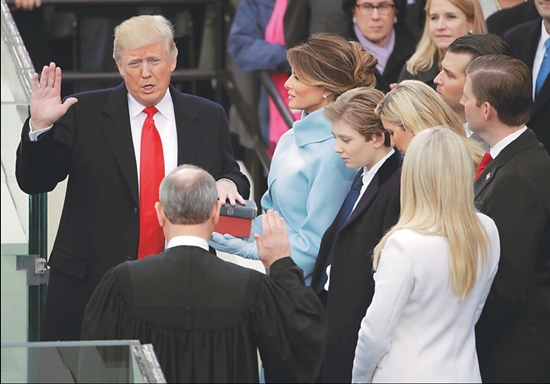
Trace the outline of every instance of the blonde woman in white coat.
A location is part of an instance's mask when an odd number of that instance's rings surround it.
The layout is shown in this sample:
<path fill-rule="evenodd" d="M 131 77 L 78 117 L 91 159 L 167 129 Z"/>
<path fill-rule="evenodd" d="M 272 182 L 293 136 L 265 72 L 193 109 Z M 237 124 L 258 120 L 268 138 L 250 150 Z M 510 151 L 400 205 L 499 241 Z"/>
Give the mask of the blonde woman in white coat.
<path fill-rule="evenodd" d="M 500 248 L 498 233 L 493 220 L 475 210 L 473 200 L 473 171 L 470 154 L 463 139 L 447 128 L 435 127 L 418 133 L 408 147 L 402 170 L 401 195 L 401 213 L 399 221 L 383 238 L 374 251 L 375 294 L 361 325 L 353 369 L 352 382 L 481 382 L 476 352 L 474 327 L 480 315 L 498 267 Z"/>

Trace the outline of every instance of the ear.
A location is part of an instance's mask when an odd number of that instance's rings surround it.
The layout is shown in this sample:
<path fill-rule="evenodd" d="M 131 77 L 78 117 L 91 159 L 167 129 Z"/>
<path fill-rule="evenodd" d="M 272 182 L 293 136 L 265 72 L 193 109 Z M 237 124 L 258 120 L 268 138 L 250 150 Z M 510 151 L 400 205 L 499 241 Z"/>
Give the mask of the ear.
<path fill-rule="evenodd" d="M 485 121 L 488 121 L 493 113 L 494 112 L 494 108 L 492 107 L 490 103 L 486 102 L 483 103 L 484 109 L 484 117 Z"/>
<path fill-rule="evenodd" d="M 172 72 L 176 69 L 177 61 L 177 56 L 171 63 L 170 69 L 171 67 L 171 72 Z"/>
<path fill-rule="evenodd" d="M 211 216 L 211 220 L 212 220 L 214 225 L 218 224 L 220 215 L 220 210 L 222 205 L 220 200 L 217 200 L 213 208 Z"/>
<path fill-rule="evenodd" d="M 375 149 L 378 149 L 384 146 L 385 140 L 385 135 L 381 133 L 375 133 L 371 138 L 371 140 Z"/>
<path fill-rule="evenodd" d="M 157 218 L 160 226 L 164 228 L 167 219 L 163 208 L 161 204 L 157 201 L 155 204 L 155 209 L 157 214 Z"/>
<path fill-rule="evenodd" d="M 119 73 L 123 79 L 125 77 L 125 73 L 122 63 L 118 60 L 116 60 L 116 63 Z"/>

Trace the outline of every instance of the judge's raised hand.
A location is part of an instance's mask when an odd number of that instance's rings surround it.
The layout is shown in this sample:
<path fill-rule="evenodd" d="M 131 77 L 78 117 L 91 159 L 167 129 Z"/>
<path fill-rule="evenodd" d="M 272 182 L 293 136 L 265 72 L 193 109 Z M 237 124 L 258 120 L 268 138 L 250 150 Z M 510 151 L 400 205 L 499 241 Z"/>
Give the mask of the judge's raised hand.
<path fill-rule="evenodd" d="M 31 119 L 31 126 L 33 131 L 39 130 L 49 127 L 62 117 L 72 105 L 78 101 L 75 97 L 67 98 L 62 104 L 61 97 L 61 77 L 62 79 L 61 69 L 53 62 L 48 66 L 44 66 L 39 80 L 37 73 L 34 73 L 32 80 L 32 90 L 30 107 Z"/>
<path fill-rule="evenodd" d="M 262 215 L 262 235 L 256 234 L 254 235 L 258 248 L 259 257 L 266 269 L 270 269 L 271 265 L 276 261 L 285 257 L 289 257 L 291 250 L 290 243 L 285 223 L 278 213 L 272 210 L 268 210 L 266 214 Z"/>

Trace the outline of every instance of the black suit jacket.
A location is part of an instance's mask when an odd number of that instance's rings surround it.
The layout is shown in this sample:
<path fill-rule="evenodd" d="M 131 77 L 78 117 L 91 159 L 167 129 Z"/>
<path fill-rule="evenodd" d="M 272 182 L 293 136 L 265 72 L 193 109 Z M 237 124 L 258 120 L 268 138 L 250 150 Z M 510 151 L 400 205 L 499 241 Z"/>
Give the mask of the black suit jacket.
<path fill-rule="evenodd" d="M 67 190 L 57 235 L 49 260 L 51 271 L 45 309 L 42 338 L 46 340 L 78 340 L 85 305 L 99 281 L 109 269 L 124 261 L 136 258 L 139 238 L 139 204 L 137 168 L 131 132 L 126 88 L 124 82 L 116 88 L 77 94 L 78 102 L 46 133 L 35 142 L 29 141 L 29 121 L 24 124 L 21 141 L 17 151 L 16 175 L 19 186 L 25 193 L 34 194 L 49 192 L 68 176 Z M 178 141 L 178 164 L 191 163 L 204 168 L 216 178 L 228 178 L 235 182 L 239 191 L 246 199 L 249 195 L 249 182 L 239 169 L 238 163 L 234 160 L 229 140 L 226 114 L 221 106 L 205 99 L 179 93 L 175 88 L 170 87 L 174 108 Z"/>
<path fill-rule="evenodd" d="M 550 158 L 532 131 L 528 130 L 502 150 L 475 182 L 475 202 L 478 209 L 493 219 L 499 231 L 501 254 L 498 270 L 484 308 L 476 327 L 476 344 L 483 382 L 548 382 L 550 378 L 550 366 L 547 361 L 550 353 Z"/>
<path fill-rule="evenodd" d="M 328 295 L 324 299 L 325 291 L 321 292 L 320 297 L 326 304 L 329 326 L 326 351 L 322 371 L 322 382 L 351 382 L 351 374 L 360 325 L 374 294 L 374 286 L 372 266 L 372 251 L 386 232 L 397 222 L 400 211 L 400 183 L 402 155 L 397 151 L 388 158 L 378 171 L 369 185 L 346 223 L 339 232 L 335 234 L 336 220 L 332 223 L 323 236 L 312 279 L 312 287 L 317 287 L 325 273 L 330 250 L 334 246 Z M 362 169 L 355 178 L 361 177 Z"/>
<path fill-rule="evenodd" d="M 541 30 L 542 22 L 540 17 L 536 20 L 518 25 L 510 30 L 504 35 L 504 39 L 508 44 L 512 52 L 512 55 L 522 61 L 532 70 L 537 47 L 541 34 Z M 547 152 L 550 151 L 550 76 L 548 76 L 531 107 L 531 113 L 530 120 L 526 125 L 534 131 L 538 139 L 545 147 Z"/>
<path fill-rule="evenodd" d="M 502 37 L 508 30 L 519 24 L 538 19 L 540 20 L 540 16 L 534 4 L 534 0 L 528 0 L 510 8 L 506 8 L 496 12 L 487 18 L 486 22 L 489 33 L 497 34 Z"/>

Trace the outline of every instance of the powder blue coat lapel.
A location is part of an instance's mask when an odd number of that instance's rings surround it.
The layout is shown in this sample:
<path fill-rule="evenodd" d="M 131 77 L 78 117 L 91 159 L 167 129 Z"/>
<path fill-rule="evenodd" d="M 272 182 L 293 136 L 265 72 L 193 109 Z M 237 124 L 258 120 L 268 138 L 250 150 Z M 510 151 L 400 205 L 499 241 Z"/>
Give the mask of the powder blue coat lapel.
<path fill-rule="evenodd" d="M 290 238 L 292 259 L 304 272 L 307 284 L 311 284 L 311 277 L 318 253 L 322 236 L 335 217 L 350 188 L 353 178 L 359 169 L 348 169 L 334 150 L 335 140 L 331 132 L 331 123 L 323 117 L 321 109 L 307 115 L 303 115 L 302 119 L 294 123 L 293 128 L 282 136 L 275 150 L 268 179 L 268 189 L 261 201 L 263 210 L 272 209 L 279 212 L 285 221 Z"/>

